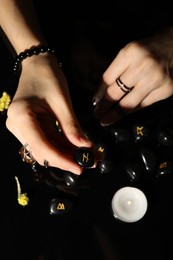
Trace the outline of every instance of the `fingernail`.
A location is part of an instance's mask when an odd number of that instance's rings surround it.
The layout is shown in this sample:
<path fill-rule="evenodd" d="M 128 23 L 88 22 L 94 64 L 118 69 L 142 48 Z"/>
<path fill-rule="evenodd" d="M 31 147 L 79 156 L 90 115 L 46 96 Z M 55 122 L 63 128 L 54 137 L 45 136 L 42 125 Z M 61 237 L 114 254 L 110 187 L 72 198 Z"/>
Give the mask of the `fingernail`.
<path fill-rule="evenodd" d="M 93 100 L 92 101 L 94 106 L 102 99 L 106 89 L 106 85 L 102 82 L 103 83 L 99 83 L 101 84 L 99 85 L 97 90 L 94 96 L 93 95 Z"/>
<path fill-rule="evenodd" d="M 77 168 L 69 168 L 68 171 L 78 175 L 81 175 L 81 171 Z"/>
<path fill-rule="evenodd" d="M 107 120 L 109 119 L 105 120 L 100 120 L 100 125 L 104 127 L 107 126 L 109 126 L 116 123 L 117 122 L 122 118 L 121 116 L 117 115 L 117 117 L 113 119 Z"/>
<path fill-rule="evenodd" d="M 87 145 L 92 143 L 89 139 L 85 137 L 81 137 L 80 140 L 82 143 L 86 145 L 87 143 Z"/>
<path fill-rule="evenodd" d="M 99 101 L 100 100 L 98 100 L 95 98 L 93 98 L 92 102 L 93 106 L 96 106 Z"/>

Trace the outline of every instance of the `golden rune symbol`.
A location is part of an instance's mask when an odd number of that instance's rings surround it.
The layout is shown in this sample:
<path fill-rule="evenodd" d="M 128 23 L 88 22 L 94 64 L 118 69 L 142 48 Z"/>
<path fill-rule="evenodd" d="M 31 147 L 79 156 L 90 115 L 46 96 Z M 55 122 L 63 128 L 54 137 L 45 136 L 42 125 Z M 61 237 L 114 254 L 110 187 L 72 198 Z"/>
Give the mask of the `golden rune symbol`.
<path fill-rule="evenodd" d="M 83 162 L 85 161 L 88 162 L 89 160 L 89 153 L 83 153 L 83 160 L 82 158 Z"/>
<path fill-rule="evenodd" d="M 160 167 L 160 169 L 168 167 L 167 166 L 167 162 L 163 162 L 165 163 L 161 163 L 159 167 Z"/>
<path fill-rule="evenodd" d="M 104 148 L 100 146 L 98 149 L 98 151 L 103 152 L 104 152 Z"/>
<path fill-rule="evenodd" d="M 64 203 L 58 203 L 57 208 L 59 210 L 65 210 L 65 206 Z"/>
<path fill-rule="evenodd" d="M 144 127 L 143 126 L 139 127 L 138 125 L 137 130 L 137 135 L 142 135 L 143 137 L 143 129 Z"/>

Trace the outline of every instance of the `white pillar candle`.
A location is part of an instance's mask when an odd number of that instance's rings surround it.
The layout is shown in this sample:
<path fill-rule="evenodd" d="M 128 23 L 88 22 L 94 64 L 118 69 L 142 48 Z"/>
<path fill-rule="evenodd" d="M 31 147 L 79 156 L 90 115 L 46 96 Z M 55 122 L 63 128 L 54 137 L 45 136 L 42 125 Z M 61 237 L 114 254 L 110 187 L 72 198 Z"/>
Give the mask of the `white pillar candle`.
<path fill-rule="evenodd" d="M 112 209 L 114 217 L 122 221 L 127 222 L 135 222 L 141 219 L 145 214 L 147 210 L 148 204 L 145 194 L 139 189 L 134 187 L 128 187 L 128 186 L 120 189 L 115 193 L 112 199 Z"/>

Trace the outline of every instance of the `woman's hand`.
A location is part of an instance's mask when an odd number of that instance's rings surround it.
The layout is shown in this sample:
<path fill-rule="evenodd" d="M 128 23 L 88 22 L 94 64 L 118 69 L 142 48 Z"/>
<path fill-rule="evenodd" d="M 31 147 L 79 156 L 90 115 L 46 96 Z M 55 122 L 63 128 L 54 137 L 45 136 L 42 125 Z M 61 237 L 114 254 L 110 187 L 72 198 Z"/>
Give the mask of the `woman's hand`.
<path fill-rule="evenodd" d="M 74 160 L 73 155 L 76 148 L 82 146 L 91 147 L 92 143 L 85 137 L 73 111 L 66 79 L 54 55 L 46 53 L 44 54 L 35 55 L 27 59 L 22 62 L 22 70 L 17 90 L 11 103 L 8 109 L 8 113 L 6 123 L 7 128 L 11 131 L 22 144 L 28 144 L 32 151 L 32 154 L 35 159 L 40 165 L 44 165 L 44 160 L 46 160 L 50 166 L 55 167 L 78 174 L 82 174 L 82 168 Z M 62 134 L 58 133 L 55 125 L 57 121 L 62 131 Z"/>
<path fill-rule="evenodd" d="M 169 28 L 147 39 L 132 42 L 128 44 L 122 49 L 120 51 L 103 75 L 102 79 L 102 83 L 97 92 L 93 98 L 93 103 L 95 106 L 95 116 L 100 119 L 100 123 L 104 126 L 114 123 L 125 113 L 133 112 L 135 110 L 143 108 L 163 99 L 170 97 L 173 93 L 173 78 L 172 70 L 173 66 L 172 62 L 173 56 L 173 28 Z"/>

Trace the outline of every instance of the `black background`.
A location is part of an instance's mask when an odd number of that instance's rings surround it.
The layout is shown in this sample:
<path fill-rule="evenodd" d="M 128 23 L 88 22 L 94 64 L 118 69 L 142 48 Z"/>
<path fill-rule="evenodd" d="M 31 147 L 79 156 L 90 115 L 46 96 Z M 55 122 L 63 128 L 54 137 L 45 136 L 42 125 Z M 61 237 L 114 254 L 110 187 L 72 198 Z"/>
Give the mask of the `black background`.
<path fill-rule="evenodd" d="M 60 216 L 53 216 L 49 214 L 49 202 L 52 196 L 59 196 L 59 190 L 54 191 L 49 185 L 35 183 L 30 168 L 21 159 L 18 152 L 21 146 L 20 142 L 5 128 L 5 115 L 0 116 L 0 156 L 1 160 L 0 177 L 1 233 L 1 253 L 5 252 L 4 260 L 12 256 L 15 260 L 24 259 L 53 260 L 80 259 L 87 260 L 96 258 L 102 260 L 146 259 L 150 258 L 163 259 L 171 258 L 172 254 L 172 194 L 172 173 L 158 178 L 145 178 L 135 184 L 131 182 L 124 168 L 126 160 L 136 156 L 136 144 L 112 144 L 117 153 L 115 157 L 115 166 L 109 174 L 100 174 L 98 170 L 87 170 L 87 179 L 90 184 L 89 188 L 81 190 L 81 195 L 78 203 L 75 208 L 66 215 Z M 132 39 L 145 36 L 166 25 L 172 24 L 168 6 L 162 9 L 162 2 L 155 8 L 149 8 L 146 4 L 133 8 L 129 13 L 129 9 L 114 8 L 114 15 L 111 20 L 106 9 L 100 7 L 95 11 L 87 6 L 82 5 L 80 13 L 74 6 L 70 11 L 64 8 L 62 13 L 61 6 L 55 8 L 51 0 L 48 4 L 37 1 L 36 5 L 43 30 L 51 45 L 55 47 L 63 64 L 63 69 L 67 76 L 75 111 L 79 119 L 84 126 L 89 119 L 92 111 L 91 98 L 99 82 L 102 73 L 120 48 L 127 42 Z M 125 186 L 137 186 L 145 192 L 149 203 L 146 215 L 138 222 L 129 224 L 117 221 L 112 215 L 110 206 L 112 197 L 117 190 Z M 0 82 L 1 91 L 7 91 L 12 97 L 17 86 L 17 80 L 12 74 L 13 59 L 2 40 L 0 46 L 0 65 L 1 69 Z M 159 128 L 172 114 L 172 100 L 166 100 L 157 106 L 128 117 L 123 121 L 123 127 L 128 127 L 139 120 L 148 118 L 153 119 L 157 118 Z M 23 207 L 17 203 L 17 193 L 15 177 L 16 174 L 19 178 L 23 192 L 28 192 L 30 199 L 29 206 Z M 122 25 L 122 13 L 128 22 Z M 91 125 L 89 131 L 96 131 L 95 127 Z M 172 156 L 172 146 L 168 148 Z"/>

